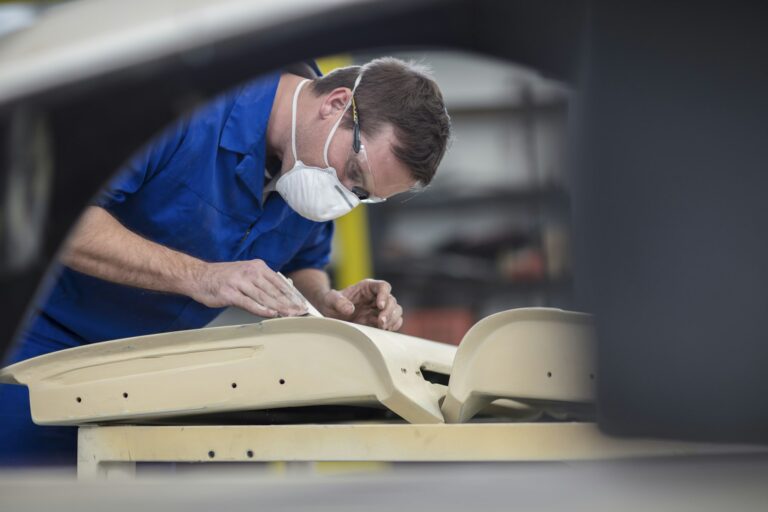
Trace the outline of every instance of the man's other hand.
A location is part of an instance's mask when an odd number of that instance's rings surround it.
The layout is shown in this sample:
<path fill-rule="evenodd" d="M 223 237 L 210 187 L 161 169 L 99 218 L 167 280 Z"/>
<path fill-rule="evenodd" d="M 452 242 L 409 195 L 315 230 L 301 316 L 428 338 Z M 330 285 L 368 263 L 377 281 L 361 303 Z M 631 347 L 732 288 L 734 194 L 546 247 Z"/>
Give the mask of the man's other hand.
<path fill-rule="evenodd" d="M 391 293 L 392 287 L 387 281 L 367 279 L 341 290 L 329 290 L 322 298 L 320 310 L 325 316 L 393 331 L 400 330 L 403 322 L 402 318 L 403 310 Z"/>
<path fill-rule="evenodd" d="M 306 306 L 292 286 L 271 269 L 264 261 L 258 260 L 217 263 L 204 263 L 195 273 L 195 282 L 192 287 L 192 298 L 209 307 L 220 307 L 235 306 L 260 317 L 292 316 L 304 315 L 307 311 Z"/>

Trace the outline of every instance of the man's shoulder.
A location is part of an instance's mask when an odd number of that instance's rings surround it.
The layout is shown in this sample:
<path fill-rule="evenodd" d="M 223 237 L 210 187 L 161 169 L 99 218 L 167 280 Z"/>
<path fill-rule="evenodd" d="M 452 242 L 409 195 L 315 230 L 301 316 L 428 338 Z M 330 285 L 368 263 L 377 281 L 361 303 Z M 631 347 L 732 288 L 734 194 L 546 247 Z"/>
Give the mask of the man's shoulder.
<path fill-rule="evenodd" d="M 221 97 L 210 109 L 209 113 L 215 117 L 207 119 L 200 119 L 207 125 L 215 124 L 220 130 L 220 143 L 222 147 L 242 154 L 251 152 L 255 146 L 263 143 L 266 133 L 267 126 L 280 77 L 279 73 L 272 73 L 248 82 Z"/>
<path fill-rule="evenodd" d="M 234 90 L 240 93 L 244 91 L 269 90 L 276 89 L 282 72 L 269 72 L 271 73 L 264 74 L 248 80 L 244 82 Z"/>
<path fill-rule="evenodd" d="M 204 118 L 219 117 L 224 123 L 236 107 L 245 108 L 261 107 L 268 103 L 270 107 L 280 78 L 280 73 L 270 73 L 245 82 L 210 99 L 194 112 L 190 123 L 200 122 Z"/>

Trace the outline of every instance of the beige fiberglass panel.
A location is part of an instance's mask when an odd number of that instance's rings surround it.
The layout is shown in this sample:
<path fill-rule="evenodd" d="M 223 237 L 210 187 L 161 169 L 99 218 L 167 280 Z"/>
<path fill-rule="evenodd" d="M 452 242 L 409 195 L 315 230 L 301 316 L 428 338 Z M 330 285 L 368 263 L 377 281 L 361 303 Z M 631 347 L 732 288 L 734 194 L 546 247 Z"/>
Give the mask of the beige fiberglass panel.
<path fill-rule="evenodd" d="M 455 347 L 404 335 L 330 319 L 305 317 L 268 320 L 257 324 L 176 332 L 110 341 L 61 351 L 20 362 L 1 371 L 0 381 L 28 385 L 33 420 L 39 424 L 80 424 L 122 420 L 326 404 L 373 405 L 382 404 L 411 423 L 439 423 L 443 421 L 438 402 L 445 388 L 427 382 L 421 375 L 421 367 L 448 374 L 456 351 Z"/>
<path fill-rule="evenodd" d="M 480 321 L 467 333 L 459 346 L 452 370 L 448 391 L 442 406 L 445 421 L 452 423 L 465 422 L 494 400 L 501 398 L 536 404 L 568 403 L 573 404 L 588 404 L 594 401 L 595 351 L 592 323 L 589 315 L 548 308 L 523 308 L 495 314 Z"/>

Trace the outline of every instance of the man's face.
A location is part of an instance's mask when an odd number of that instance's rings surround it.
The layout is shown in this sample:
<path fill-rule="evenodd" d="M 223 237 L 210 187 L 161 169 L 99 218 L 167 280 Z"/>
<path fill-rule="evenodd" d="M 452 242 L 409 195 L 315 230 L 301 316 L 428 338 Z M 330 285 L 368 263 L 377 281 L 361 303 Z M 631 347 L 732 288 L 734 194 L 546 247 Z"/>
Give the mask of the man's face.
<path fill-rule="evenodd" d="M 336 170 L 339 179 L 344 186 L 362 199 L 366 197 L 384 199 L 412 189 L 416 183 L 407 167 L 397 159 L 392 150 L 397 141 L 392 124 L 384 124 L 375 136 L 368 137 L 361 133 L 360 138 L 364 149 L 357 153 L 353 149 L 353 129 L 338 127 L 332 137 L 328 151 L 328 164 Z M 340 87 L 317 99 L 313 108 L 317 108 L 315 118 L 304 130 L 304 140 L 308 141 L 305 147 L 315 148 L 314 152 L 321 152 L 334 125 L 343 114 L 349 115 L 351 107 L 352 93 L 351 89 Z M 311 158 L 303 161 L 311 165 L 322 166 L 321 162 Z M 364 129 L 364 112 L 361 112 L 362 124 Z"/>
<path fill-rule="evenodd" d="M 352 149 L 353 133 L 351 129 L 339 129 L 332 140 L 328 155 L 329 163 L 337 170 L 338 178 L 346 188 L 362 198 L 369 197 L 387 198 L 409 190 L 416 184 L 406 166 L 399 161 L 391 149 L 396 140 L 392 126 L 387 124 L 375 137 L 368 138 L 361 134 L 361 140 L 364 149 L 357 153 Z"/>

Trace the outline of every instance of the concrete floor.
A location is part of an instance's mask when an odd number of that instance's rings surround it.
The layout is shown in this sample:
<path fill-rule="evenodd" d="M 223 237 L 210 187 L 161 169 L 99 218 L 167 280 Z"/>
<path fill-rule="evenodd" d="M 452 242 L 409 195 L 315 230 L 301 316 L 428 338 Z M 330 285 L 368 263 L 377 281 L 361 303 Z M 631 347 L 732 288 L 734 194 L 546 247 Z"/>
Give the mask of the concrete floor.
<path fill-rule="evenodd" d="M 0 474 L 0 510 L 19 512 L 53 510 L 57 512 L 78 511 L 135 512 L 142 509 L 169 512 L 283 510 L 379 511 L 388 510 L 493 511 L 497 510 L 576 511 L 708 511 L 765 510 L 768 499 L 768 457 L 743 456 L 739 457 L 706 457 L 602 463 L 428 464 L 400 464 L 384 467 L 383 471 L 348 474 L 318 474 L 292 470 L 278 475 L 249 465 L 235 466 L 196 465 L 172 472 L 140 471 L 136 481 L 76 483 L 72 475 L 45 471 Z"/>

